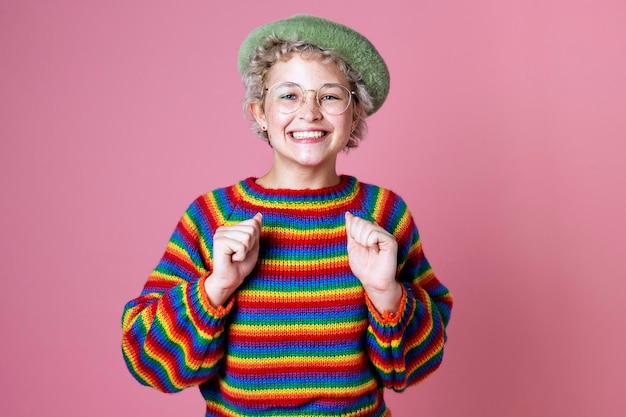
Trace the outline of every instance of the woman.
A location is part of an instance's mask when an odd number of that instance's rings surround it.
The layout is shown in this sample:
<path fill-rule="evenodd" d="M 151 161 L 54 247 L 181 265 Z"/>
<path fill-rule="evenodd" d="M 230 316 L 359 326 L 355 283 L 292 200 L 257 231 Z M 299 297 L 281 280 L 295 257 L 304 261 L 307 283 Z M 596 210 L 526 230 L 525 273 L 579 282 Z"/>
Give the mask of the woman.
<path fill-rule="evenodd" d="M 246 89 L 245 109 L 253 116 L 254 130 L 270 143 L 274 163 L 265 175 L 210 192 L 194 200 L 178 224 L 162 259 L 148 279 L 140 296 L 126 304 L 123 319 L 123 353 L 129 369 L 139 382 L 170 393 L 198 384 L 206 403 L 206 416 L 389 416 L 382 393 L 385 387 L 400 391 L 430 375 L 441 363 L 452 300 L 448 291 L 436 278 L 423 253 L 417 230 L 403 200 L 392 192 L 336 173 L 337 154 L 356 145 L 365 131 L 365 118 L 378 109 L 387 96 L 389 81 L 386 65 L 369 41 L 345 26 L 312 16 L 300 15 L 263 26 L 252 32 L 241 46 L 239 63 Z"/>

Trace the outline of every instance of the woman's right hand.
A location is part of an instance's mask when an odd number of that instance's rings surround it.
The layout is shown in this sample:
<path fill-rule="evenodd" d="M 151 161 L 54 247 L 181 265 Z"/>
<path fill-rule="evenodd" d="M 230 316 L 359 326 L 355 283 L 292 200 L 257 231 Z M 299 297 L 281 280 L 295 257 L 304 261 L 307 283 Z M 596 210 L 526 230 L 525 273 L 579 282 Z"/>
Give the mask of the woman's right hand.
<path fill-rule="evenodd" d="M 251 273 L 257 262 L 259 251 L 262 222 L 262 215 L 258 213 L 252 218 L 230 226 L 219 227 L 214 234 L 213 247 L 213 270 L 210 276 L 205 280 L 205 289 L 211 303 L 215 307 L 221 306 L 242 283 L 246 277 Z"/>

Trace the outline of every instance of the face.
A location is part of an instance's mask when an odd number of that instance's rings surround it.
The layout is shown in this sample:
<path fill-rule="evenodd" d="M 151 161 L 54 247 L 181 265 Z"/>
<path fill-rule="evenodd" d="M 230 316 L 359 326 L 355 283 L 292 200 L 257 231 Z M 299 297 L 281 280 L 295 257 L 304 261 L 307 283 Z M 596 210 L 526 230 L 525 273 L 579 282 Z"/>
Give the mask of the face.
<path fill-rule="evenodd" d="M 353 124 L 353 108 L 352 103 L 346 111 L 338 115 L 329 115 L 321 111 L 315 99 L 315 91 L 306 93 L 306 102 L 303 107 L 292 113 L 286 114 L 279 112 L 277 103 L 266 97 L 264 103 L 252 105 L 252 112 L 259 125 L 266 127 L 270 143 L 274 152 L 274 168 L 284 168 L 330 170 L 334 172 L 337 156 L 345 147 L 348 142 Z M 295 55 L 289 59 L 276 63 L 266 75 L 265 86 L 267 88 L 283 82 L 291 82 L 299 84 L 306 90 L 317 90 L 325 84 L 333 83 L 343 85 L 349 89 L 350 87 L 343 75 L 334 63 L 324 64 L 315 59 L 305 60 L 299 55 Z"/>

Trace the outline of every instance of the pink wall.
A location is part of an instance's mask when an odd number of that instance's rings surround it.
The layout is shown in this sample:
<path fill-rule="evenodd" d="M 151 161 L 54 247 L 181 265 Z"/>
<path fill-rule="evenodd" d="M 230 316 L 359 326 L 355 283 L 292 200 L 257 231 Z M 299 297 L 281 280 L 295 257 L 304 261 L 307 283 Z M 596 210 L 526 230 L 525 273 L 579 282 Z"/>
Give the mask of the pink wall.
<path fill-rule="evenodd" d="M 239 111 L 242 90 L 236 68 L 236 49 L 249 30 L 259 24 L 305 11 L 344 22 L 370 37 L 392 68 L 392 90 L 386 106 L 370 120 L 370 134 L 362 146 L 341 160 L 342 171 L 396 190 L 407 199 L 422 231 L 427 256 L 456 297 L 445 364 L 434 377 L 400 395 L 388 394 L 394 416 L 480 417 L 557 416 L 622 416 L 626 414 L 625 262 L 626 210 L 626 4 L 621 0 L 449 0 L 381 3 L 364 1 L 267 2 L 153 1 L 46 1 L 4 0 L 0 6 L 0 111 L 1 257 L 0 325 L 3 330 L 0 360 L 0 416 L 203 416 L 201 396 L 194 390 L 168 396 L 138 385 L 126 371 L 119 348 L 121 312 L 124 302 L 137 294 L 186 205 L 200 193 L 264 171 L 270 164 L 268 147 L 252 136 Z"/>

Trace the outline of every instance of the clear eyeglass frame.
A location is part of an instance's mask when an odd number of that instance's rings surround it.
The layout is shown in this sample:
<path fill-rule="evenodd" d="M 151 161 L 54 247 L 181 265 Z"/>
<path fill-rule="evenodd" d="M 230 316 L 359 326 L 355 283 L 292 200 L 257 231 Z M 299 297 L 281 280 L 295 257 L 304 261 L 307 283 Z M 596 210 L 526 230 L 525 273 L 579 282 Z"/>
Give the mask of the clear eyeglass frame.
<path fill-rule="evenodd" d="M 345 112 L 349 108 L 352 101 L 352 96 L 356 94 L 343 85 L 335 83 L 326 83 L 317 90 L 307 89 L 296 83 L 292 82 L 279 82 L 265 89 L 266 95 L 277 107 L 278 111 L 284 114 L 291 114 L 296 112 L 303 108 L 307 101 L 308 92 L 314 92 L 317 106 L 323 112 L 329 115 L 339 115 Z"/>

